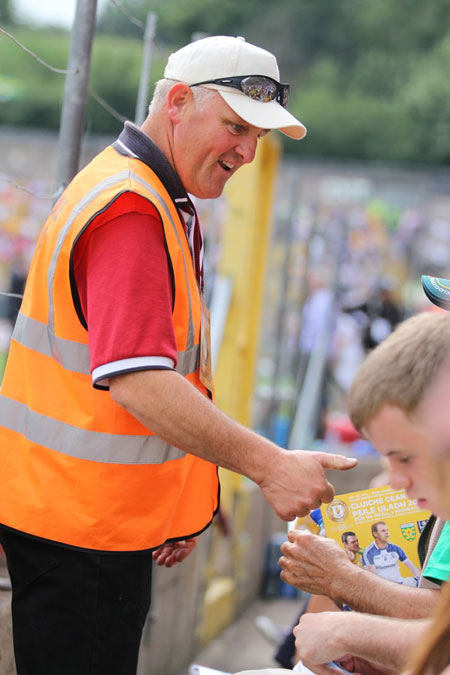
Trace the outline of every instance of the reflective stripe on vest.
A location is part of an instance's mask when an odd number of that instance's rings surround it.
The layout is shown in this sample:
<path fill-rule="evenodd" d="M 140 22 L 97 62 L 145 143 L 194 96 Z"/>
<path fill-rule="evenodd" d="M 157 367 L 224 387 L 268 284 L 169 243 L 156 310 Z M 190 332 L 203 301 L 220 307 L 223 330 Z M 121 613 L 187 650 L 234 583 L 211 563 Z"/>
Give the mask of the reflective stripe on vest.
<path fill-rule="evenodd" d="M 0 395 L 0 416 L 2 426 L 12 431 L 18 432 L 24 435 L 32 442 L 62 453 L 75 458 L 107 463 L 126 464 L 158 464 L 183 457 L 186 453 L 155 436 L 138 436 L 109 434 L 81 429 L 52 418 L 46 417 L 32 411 L 24 404 Z"/>
<path fill-rule="evenodd" d="M 88 345 L 57 337 L 51 329 L 45 324 L 19 312 L 13 333 L 12 339 L 26 347 L 44 355 L 55 358 L 65 369 L 79 373 L 90 375 L 90 357 Z M 176 371 L 184 376 L 195 372 L 198 365 L 199 355 L 199 345 L 194 345 L 188 350 L 178 352 Z"/>

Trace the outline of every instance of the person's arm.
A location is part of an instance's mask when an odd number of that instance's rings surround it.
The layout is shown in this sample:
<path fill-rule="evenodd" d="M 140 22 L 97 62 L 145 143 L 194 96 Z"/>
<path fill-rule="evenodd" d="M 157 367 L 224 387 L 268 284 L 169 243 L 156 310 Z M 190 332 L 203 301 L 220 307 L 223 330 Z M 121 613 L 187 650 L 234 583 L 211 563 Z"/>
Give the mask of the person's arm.
<path fill-rule="evenodd" d="M 350 655 L 340 660 L 336 663 L 351 673 L 356 673 L 360 675 L 398 675 L 398 671 L 384 667 L 362 658 Z M 333 675 L 337 675 L 337 673 L 333 673 Z"/>
<path fill-rule="evenodd" d="M 387 618 L 352 612 L 325 612 L 318 614 L 304 614 L 295 628 L 296 648 L 301 661 L 308 667 L 323 664 L 332 661 L 338 661 L 350 654 L 354 656 L 393 670 L 398 673 L 406 662 L 412 650 L 421 638 L 429 624 L 429 620 L 408 620 Z"/>
<path fill-rule="evenodd" d="M 73 264 L 80 307 L 89 329 L 89 342 L 92 375 L 95 386 L 110 386 L 111 396 L 160 437 L 183 450 L 249 476 L 262 486 L 267 499 L 282 518 L 290 519 L 332 499 L 334 490 L 326 479 L 324 468 L 351 468 L 357 461 L 320 453 L 289 453 L 242 427 L 222 414 L 184 378 L 175 371 L 177 352 L 172 314 L 173 288 L 171 269 L 165 248 L 162 224 L 154 207 L 141 197 L 132 193 L 124 193 L 103 213 L 92 222 L 79 239 L 75 248 Z M 178 545 L 171 552 L 178 558 L 183 555 Z"/>
<path fill-rule="evenodd" d="M 373 572 L 371 573 L 376 573 L 376 566 L 370 562 L 368 557 L 367 550 L 365 550 L 362 555 L 361 561 L 364 568 L 368 571 Z"/>
<path fill-rule="evenodd" d="M 364 565 L 364 567 L 365 570 L 376 574 L 376 566 L 371 564 Z"/>
<path fill-rule="evenodd" d="M 441 673 L 440 675 L 450 675 L 450 665 L 444 669 Z"/>
<path fill-rule="evenodd" d="M 281 577 L 284 581 L 296 587 L 314 594 L 326 595 L 339 605 L 346 604 L 356 611 L 408 619 L 427 618 L 434 608 L 440 596 L 439 590 L 417 588 L 395 583 L 374 574 L 368 574 L 367 570 L 351 563 L 343 550 L 334 540 L 314 535 L 309 532 L 292 530 L 288 535 L 288 540 L 281 547 L 282 556 L 279 563 L 282 568 Z"/>
<path fill-rule="evenodd" d="M 220 411 L 181 375 L 174 371 L 143 370 L 110 378 L 110 392 L 113 399 L 127 410 L 154 433 L 171 444 L 197 456 L 248 477 L 260 486 L 266 499 L 282 519 L 287 520 L 303 515 L 323 502 L 331 501 L 334 491 L 326 478 L 324 469 L 347 469 L 353 467 L 357 461 L 338 455 L 300 451 L 287 451 L 235 422 Z"/>
<path fill-rule="evenodd" d="M 403 561 L 403 562 L 407 568 L 411 571 L 414 577 L 419 576 L 420 576 L 420 570 L 416 567 L 412 561 L 407 558 Z"/>

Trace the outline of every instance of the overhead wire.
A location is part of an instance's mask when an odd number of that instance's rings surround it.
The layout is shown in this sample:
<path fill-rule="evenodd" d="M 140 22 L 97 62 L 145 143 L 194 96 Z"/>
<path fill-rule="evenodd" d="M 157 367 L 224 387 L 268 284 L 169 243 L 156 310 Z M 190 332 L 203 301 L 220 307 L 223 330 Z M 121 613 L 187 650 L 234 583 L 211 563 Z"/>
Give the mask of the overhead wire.
<path fill-rule="evenodd" d="M 51 200 L 57 196 L 58 192 L 54 192 L 53 194 L 48 194 L 38 193 L 31 189 L 17 183 L 14 180 L 0 174 L 0 181 L 9 183 L 16 189 L 30 194 L 38 198 Z"/>
<path fill-rule="evenodd" d="M 28 48 L 7 31 L 0 27 L 0 32 L 10 39 L 25 52 L 32 56 L 35 60 L 48 69 L 59 74 L 68 74 L 74 72 L 69 69 L 59 69 L 49 64 Z M 129 119 L 116 110 L 92 88 L 89 86 L 89 92 L 96 102 L 102 107 L 113 117 L 119 121 L 123 122 Z"/>
<path fill-rule="evenodd" d="M 67 69 L 63 69 L 57 68 L 49 64 L 38 56 L 31 50 L 24 45 L 12 35 L 7 31 L 0 27 L 0 32 L 6 36 L 14 42 L 18 46 L 24 51 L 33 57 L 37 61 L 48 69 L 54 72 L 61 74 L 68 74 L 73 71 Z"/>
<path fill-rule="evenodd" d="M 53 66 L 41 58 L 34 52 L 23 44 L 13 35 L 4 29 L 0 27 L 0 33 L 4 35 L 39 63 L 49 70 L 58 74 L 66 75 L 74 71 L 68 69 L 62 69 Z M 114 118 L 122 123 L 129 119 L 120 113 L 103 98 L 90 86 L 88 90 L 93 99 L 108 113 Z M 14 186 L 15 189 L 28 193 L 40 199 L 53 199 L 59 194 L 59 190 L 51 194 L 40 194 L 31 189 L 19 184 L 6 176 L 0 175 L 0 181 L 6 182 Z M 139 22 L 143 27 L 143 23 L 131 15 L 127 18 L 136 20 L 132 23 Z M 124 10 L 121 6 L 114 2 L 118 8 Z"/>
<path fill-rule="evenodd" d="M 130 22 L 142 29 L 143 33 L 145 30 L 145 23 L 133 15 L 129 10 L 116 0 L 110 0 L 110 3 L 118 9 L 128 18 Z"/>
<path fill-rule="evenodd" d="M 125 122 L 128 118 L 120 113 L 116 110 L 96 92 L 90 87 L 88 87 L 88 92 L 100 106 L 104 108 L 110 115 L 116 119 L 121 122 Z"/>
<path fill-rule="evenodd" d="M 59 74 L 66 75 L 72 73 L 72 70 L 64 68 L 58 68 L 48 63 L 34 52 L 23 44 L 13 35 L 4 29 L 0 27 L 0 32 L 40 64 L 52 72 Z M 60 193 L 59 189 L 51 194 L 39 193 L 18 183 L 14 180 L 4 175 L 0 175 L 0 181 L 11 184 L 17 190 L 22 191 L 40 199 L 52 200 Z M 114 118 L 123 123 L 128 118 L 121 114 L 95 91 L 92 87 L 88 87 L 88 92 L 97 103 L 108 113 Z M 146 28 L 145 23 L 133 15 L 129 10 L 116 0 L 110 0 L 110 3 L 114 6 L 126 16 L 130 22 L 145 32 Z M 0 295 L 15 298 L 22 298 L 23 296 L 19 294 L 0 291 Z"/>

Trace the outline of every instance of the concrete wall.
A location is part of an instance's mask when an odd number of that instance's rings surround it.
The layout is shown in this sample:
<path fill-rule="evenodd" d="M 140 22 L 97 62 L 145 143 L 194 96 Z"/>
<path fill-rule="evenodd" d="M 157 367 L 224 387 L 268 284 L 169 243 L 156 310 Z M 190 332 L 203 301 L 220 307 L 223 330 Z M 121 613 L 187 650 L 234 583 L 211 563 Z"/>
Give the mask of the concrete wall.
<path fill-rule="evenodd" d="M 58 152 L 58 133 L 49 131 L 1 127 L 0 132 L 0 143 L 2 150 L 0 154 L 0 173 L 11 178 L 15 178 L 19 181 L 24 180 L 33 180 L 37 179 L 47 182 L 50 188 L 55 187 Z M 94 155 L 115 139 L 110 136 L 91 136 L 87 133 L 83 141 L 80 162 L 80 166 L 84 166 Z"/>
<path fill-rule="evenodd" d="M 243 481 L 241 491 L 235 495 L 234 512 L 231 518 L 232 530 L 228 535 L 223 534 L 217 524 L 201 535 L 196 549 L 185 562 L 170 569 L 156 568 L 154 572 L 152 609 L 144 630 L 138 671 L 138 675 L 180 675 L 198 650 L 230 624 L 255 598 L 260 588 L 266 544 L 272 532 L 284 526 L 271 512 L 258 488 L 249 481 Z"/>
<path fill-rule="evenodd" d="M 16 672 L 14 664 L 14 658 L 12 640 L 12 632 L 10 606 L 11 602 L 11 592 L 0 590 L 0 675 L 16 675 Z"/>

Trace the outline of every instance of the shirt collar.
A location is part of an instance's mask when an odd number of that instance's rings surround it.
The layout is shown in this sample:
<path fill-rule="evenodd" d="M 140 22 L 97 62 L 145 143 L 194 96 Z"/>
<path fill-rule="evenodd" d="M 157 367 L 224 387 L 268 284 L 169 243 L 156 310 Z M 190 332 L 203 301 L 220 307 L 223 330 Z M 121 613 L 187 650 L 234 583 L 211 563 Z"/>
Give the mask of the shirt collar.
<path fill-rule="evenodd" d="M 386 546 L 383 548 L 378 547 L 376 543 L 374 541 L 374 544 L 375 548 L 379 551 L 383 551 L 387 550 L 388 547 L 390 542 L 387 542 Z"/>
<path fill-rule="evenodd" d="M 113 145 L 120 154 L 132 156 L 145 163 L 154 171 L 165 187 L 173 200 L 179 207 L 191 202 L 178 176 L 163 153 L 149 137 L 141 129 L 131 122 L 127 121 L 119 137 Z"/>

